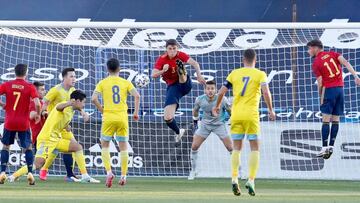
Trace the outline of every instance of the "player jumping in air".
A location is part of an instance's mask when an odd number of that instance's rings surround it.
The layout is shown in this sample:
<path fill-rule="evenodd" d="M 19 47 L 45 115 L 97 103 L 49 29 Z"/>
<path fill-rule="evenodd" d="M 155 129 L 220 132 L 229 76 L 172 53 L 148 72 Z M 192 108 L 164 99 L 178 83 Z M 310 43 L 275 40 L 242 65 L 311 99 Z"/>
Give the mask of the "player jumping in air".
<path fill-rule="evenodd" d="M 231 120 L 231 136 L 233 140 L 233 151 L 231 157 L 232 183 L 233 194 L 239 196 L 241 193 L 238 181 L 238 174 L 240 163 L 240 157 L 243 141 L 246 135 L 249 141 L 251 150 L 248 165 L 249 163 L 249 178 L 245 186 L 248 190 L 248 193 L 253 196 L 255 195 L 255 185 L 254 181 L 256 176 L 259 165 L 259 160 L 260 156 L 259 151 L 259 135 L 260 131 L 259 110 L 260 97 L 262 91 L 269 113 L 270 120 L 275 120 L 275 114 L 272 105 L 271 93 L 268 86 L 266 73 L 255 68 L 256 60 L 256 52 L 252 49 L 246 49 L 243 54 L 243 59 L 244 67 L 232 71 L 228 76 L 222 87 L 219 91 L 216 107 L 213 110 L 214 115 L 218 114 L 221 108 L 222 101 L 224 96 L 229 89 L 233 88 L 233 101 L 230 122 Z"/>
<path fill-rule="evenodd" d="M 35 154 L 36 152 L 36 143 L 37 137 L 41 130 L 45 122 L 46 118 L 45 116 L 41 116 L 40 120 L 36 120 L 37 116 L 38 115 L 36 111 L 35 102 L 31 100 L 30 107 L 30 125 L 32 138 L 32 142 L 34 149 Z M 43 105 L 43 101 L 42 100 L 46 92 L 44 83 L 39 82 L 37 81 L 33 83 L 36 88 L 40 100 L 40 104 Z M 27 167 L 23 167 L 18 170 L 12 175 L 8 177 L 8 182 L 13 182 L 21 176 L 27 173 Z"/>
<path fill-rule="evenodd" d="M 334 149 L 334 145 L 339 128 L 339 121 L 340 117 L 344 112 L 344 93 L 343 88 L 344 84 L 341 65 L 344 65 L 350 73 L 354 76 L 356 85 L 360 85 L 360 79 L 350 63 L 340 54 L 335 52 L 329 51 L 330 52 L 323 51 L 323 43 L 319 40 L 315 39 L 307 43 L 309 55 L 314 58 L 312 68 L 317 80 L 318 89 L 321 102 L 320 108 L 322 115 L 322 127 L 321 131 L 322 135 L 322 148 L 320 152 L 317 156 L 325 159 L 329 159 Z M 330 122 L 332 123 L 330 128 Z M 329 133 L 330 135 L 330 141 L 329 138 Z"/>
<path fill-rule="evenodd" d="M 118 143 L 120 151 L 121 173 L 121 177 L 119 183 L 121 185 L 125 185 L 128 168 L 128 164 L 129 156 L 127 147 L 129 138 L 128 131 L 129 133 L 127 97 L 130 93 L 135 99 L 135 110 L 133 114 L 133 117 L 136 122 L 139 118 L 139 112 L 140 96 L 138 92 L 131 82 L 122 78 L 119 76 L 120 68 L 120 64 L 118 60 L 114 58 L 107 60 L 107 67 L 109 74 L 109 76 L 98 83 L 92 97 L 92 101 L 100 112 L 102 113 L 102 126 L 101 145 L 102 149 L 101 154 L 103 163 L 107 173 L 106 182 L 106 187 L 111 187 L 114 176 L 111 169 L 109 146 L 110 142 L 115 135 L 115 139 Z M 104 105 L 103 107 L 98 99 L 100 95 L 102 96 Z"/>
<path fill-rule="evenodd" d="M 49 114 L 42 129 L 39 134 L 37 140 L 37 152 L 35 158 L 35 167 L 38 168 L 42 167 L 45 161 L 49 154 L 57 154 L 58 152 L 69 153 L 75 152 L 74 153 L 75 160 L 82 175 L 80 181 L 86 183 L 100 183 L 100 181 L 92 178 L 88 175 L 87 170 L 85 166 L 85 159 L 82 146 L 73 138 L 69 139 L 67 138 L 65 139 L 62 137 L 64 128 L 67 128 L 73 117 L 76 110 L 81 112 L 85 105 L 86 95 L 82 91 L 78 90 L 74 90 L 70 95 L 70 99 L 67 101 L 58 103 Z"/>
<path fill-rule="evenodd" d="M 30 185 L 34 185 L 35 180 L 32 174 L 33 160 L 34 158 L 32 148 L 29 118 L 29 107 L 32 98 L 34 100 L 37 115 L 35 119 L 40 121 L 40 102 L 34 85 L 25 81 L 27 74 L 27 65 L 23 64 L 19 64 L 15 66 L 15 73 L 16 79 L 11 81 L 6 82 L 0 85 L 0 95 L 5 94 L 6 98 L 5 111 L 5 124 L 3 136 L 1 140 L 3 147 L 1 153 L 1 165 L 0 184 L 4 184 L 7 178 L 6 175 L 6 170 L 9 159 L 9 155 L 10 145 L 14 144 L 15 137 L 17 135 L 20 141 L 20 145 L 25 151 L 25 157 L 27 170 L 28 172 L 27 179 Z"/>
<path fill-rule="evenodd" d="M 198 82 L 202 84 L 206 83 L 205 79 L 202 76 L 200 70 L 200 66 L 197 62 L 184 52 L 178 51 L 178 44 L 175 39 L 171 39 L 166 42 L 166 53 L 160 56 L 157 60 L 154 68 L 152 74 L 153 79 L 161 76 L 166 83 L 167 87 L 164 112 L 164 119 L 167 125 L 174 131 L 176 135 L 175 140 L 176 143 L 179 143 L 185 132 L 185 129 L 179 129 L 175 119 L 175 113 L 179 105 L 179 102 L 181 98 L 189 93 L 192 88 L 192 84 L 190 76 L 187 73 L 184 63 L 188 63 L 195 68 Z"/>
<path fill-rule="evenodd" d="M 215 81 L 207 81 L 205 88 L 205 94 L 200 96 L 196 98 L 195 105 L 193 110 L 193 114 L 194 126 L 198 126 L 199 114 L 199 110 L 202 110 L 203 113 L 200 125 L 199 126 L 194 135 L 192 144 L 191 149 L 191 170 L 188 179 L 192 180 L 195 178 L 197 170 L 197 162 L 198 150 L 202 144 L 207 138 L 211 133 L 215 133 L 222 141 L 227 150 L 231 153 L 232 151 L 232 142 L 228 133 L 225 122 L 225 111 L 231 113 L 230 104 L 225 96 L 222 101 L 220 115 L 216 117 L 213 115 L 212 110 L 215 106 L 218 96 L 216 93 L 217 92 L 216 85 Z"/>

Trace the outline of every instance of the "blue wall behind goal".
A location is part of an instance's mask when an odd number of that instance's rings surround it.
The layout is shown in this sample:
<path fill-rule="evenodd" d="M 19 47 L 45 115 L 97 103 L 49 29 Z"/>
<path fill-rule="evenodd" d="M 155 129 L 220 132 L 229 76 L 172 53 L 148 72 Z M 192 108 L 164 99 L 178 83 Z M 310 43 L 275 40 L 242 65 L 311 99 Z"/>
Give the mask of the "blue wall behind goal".
<path fill-rule="evenodd" d="M 327 22 L 335 18 L 348 18 L 352 21 L 360 21 L 360 15 L 357 10 L 360 6 L 360 1 L 356 0 L 339 1 L 311 0 L 299 0 L 295 1 L 287 0 L 225 0 L 173 0 L 169 1 L 163 0 L 139 0 L 135 1 L 115 0 L 64 0 L 60 1 L 48 0 L 34 0 L 30 1 L 16 0 L 9 1 L 5 0 L 0 0 L 0 20 L 75 20 L 79 18 L 90 18 L 95 21 L 120 21 L 124 18 L 132 18 L 138 21 L 184 21 L 189 22 L 193 21 L 250 22 L 267 22 L 271 21 L 288 22 L 292 21 L 293 2 L 296 2 L 297 21 L 318 21 Z"/>

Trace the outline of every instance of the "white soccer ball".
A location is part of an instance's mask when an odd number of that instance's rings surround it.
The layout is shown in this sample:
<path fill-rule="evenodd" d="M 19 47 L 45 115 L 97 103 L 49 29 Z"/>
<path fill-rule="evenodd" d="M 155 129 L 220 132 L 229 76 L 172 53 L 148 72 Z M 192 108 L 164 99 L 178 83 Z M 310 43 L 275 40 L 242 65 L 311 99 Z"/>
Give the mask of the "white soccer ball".
<path fill-rule="evenodd" d="M 140 88 L 143 88 L 147 86 L 150 82 L 149 76 L 145 74 L 141 74 L 143 73 L 139 74 L 135 77 L 135 85 Z"/>

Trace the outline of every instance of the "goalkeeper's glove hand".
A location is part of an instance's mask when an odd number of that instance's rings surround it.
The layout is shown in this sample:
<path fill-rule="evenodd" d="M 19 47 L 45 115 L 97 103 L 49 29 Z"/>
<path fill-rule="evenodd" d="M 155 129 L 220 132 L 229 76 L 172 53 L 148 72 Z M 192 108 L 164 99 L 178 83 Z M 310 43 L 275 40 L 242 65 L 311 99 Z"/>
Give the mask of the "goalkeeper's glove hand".
<path fill-rule="evenodd" d="M 198 125 L 199 117 L 193 117 L 193 133 L 196 133 L 194 132 L 198 129 Z"/>

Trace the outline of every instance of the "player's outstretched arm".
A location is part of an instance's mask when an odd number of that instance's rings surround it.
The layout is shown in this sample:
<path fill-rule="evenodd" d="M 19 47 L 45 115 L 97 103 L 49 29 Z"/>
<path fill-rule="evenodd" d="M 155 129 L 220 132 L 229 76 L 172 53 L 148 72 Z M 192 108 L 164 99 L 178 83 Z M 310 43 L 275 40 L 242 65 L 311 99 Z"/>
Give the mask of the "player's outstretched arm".
<path fill-rule="evenodd" d="M 228 87 L 224 86 L 222 86 L 219 91 L 218 93 L 218 97 L 216 103 L 216 105 L 213 110 L 213 115 L 216 116 L 218 115 L 220 111 L 220 107 L 222 103 L 223 98 L 228 90 Z"/>
<path fill-rule="evenodd" d="M 70 100 L 70 101 L 58 104 L 56 107 L 57 111 L 61 111 L 61 112 L 66 108 L 73 105 L 71 104 L 76 101 L 74 100 Z"/>
<path fill-rule="evenodd" d="M 140 95 L 136 89 L 137 88 L 133 88 L 130 92 L 130 93 L 135 99 L 135 110 L 133 116 L 134 120 L 139 120 L 139 116 L 140 102 Z"/>
<path fill-rule="evenodd" d="M 92 95 L 91 100 L 92 102 L 101 113 L 103 113 L 103 107 L 100 102 L 99 99 L 99 97 L 100 93 L 96 91 L 94 91 Z"/>
<path fill-rule="evenodd" d="M 262 93 L 266 104 L 269 111 L 269 114 L 270 120 L 275 120 L 276 116 L 274 110 L 273 111 L 272 101 L 272 97 L 268 84 L 263 84 L 261 87 Z"/>
<path fill-rule="evenodd" d="M 356 85 L 360 85 L 360 79 L 353 67 L 343 56 L 339 56 L 338 59 L 341 64 L 345 66 L 350 73 L 354 76 Z"/>
<path fill-rule="evenodd" d="M 203 77 L 200 70 L 200 66 L 198 62 L 191 58 L 188 58 L 190 59 L 186 62 L 189 64 L 193 67 L 195 68 L 196 73 L 198 82 L 204 85 L 206 84 L 206 80 Z"/>

